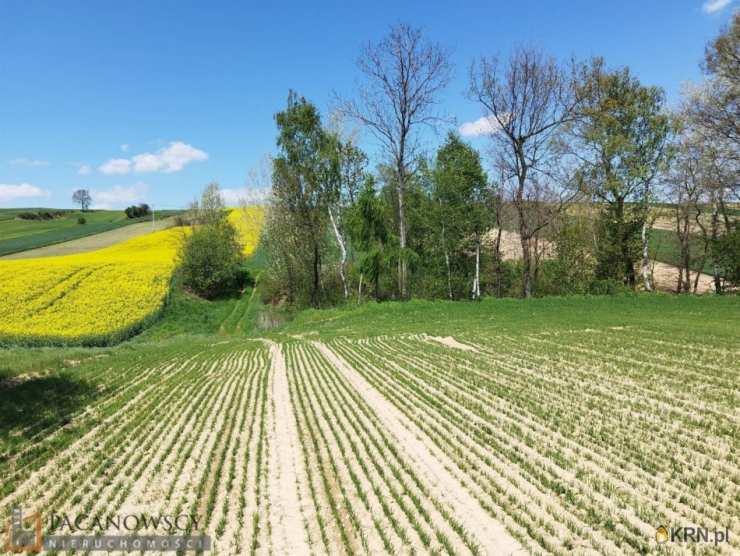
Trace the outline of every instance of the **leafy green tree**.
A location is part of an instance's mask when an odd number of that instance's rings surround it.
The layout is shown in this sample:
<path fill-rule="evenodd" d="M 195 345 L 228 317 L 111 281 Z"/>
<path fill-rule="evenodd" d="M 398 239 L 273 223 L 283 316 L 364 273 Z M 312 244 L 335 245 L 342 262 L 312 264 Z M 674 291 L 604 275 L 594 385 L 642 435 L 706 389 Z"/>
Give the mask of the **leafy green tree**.
<path fill-rule="evenodd" d="M 363 152 L 353 144 L 351 140 L 342 141 L 338 134 L 329 133 L 327 139 L 326 155 L 336 163 L 328 166 L 328 171 L 332 173 L 325 182 L 329 188 L 327 192 L 327 207 L 330 223 L 340 251 L 340 258 L 339 267 L 345 301 L 349 298 L 349 288 L 347 270 L 349 250 L 344 223 L 344 212 L 355 203 L 360 188 L 362 184 L 367 158 Z M 339 172 L 337 177 L 334 173 L 337 168 Z"/>
<path fill-rule="evenodd" d="M 730 226 L 727 232 L 723 234 L 712 243 L 712 255 L 724 278 L 724 286 L 721 290 L 725 290 L 729 287 L 740 288 L 740 223 L 736 222 Z"/>
<path fill-rule="evenodd" d="M 368 175 L 365 180 L 365 184 L 357 199 L 357 203 L 352 207 L 349 217 L 349 227 L 351 240 L 360 253 L 358 265 L 360 276 L 358 295 L 358 302 L 361 298 L 362 285 L 364 278 L 374 285 L 374 295 L 377 300 L 381 299 L 380 283 L 381 277 L 386 268 L 388 256 L 387 247 L 389 236 L 385 221 L 386 208 L 382 199 L 376 194 L 374 177 Z"/>
<path fill-rule="evenodd" d="M 726 143 L 736 165 L 740 157 L 740 10 L 733 15 L 732 22 L 706 47 L 704 68 L 709 77 L 704 86 L 695 92 L 691 107 L 693 117 L 706 134 L 707 138 L 715 142 Z"/>
<path fill-rule="evenodd" d="M 190 205 L 188 213 L 188 220 L 194 224 L 211 224 L 225 219 L 227 215 L 225 204 L 218 183 L 212 181 L 206 187 L 201 195 L 200 199 L 195 201 Z"/>
<path fill-rule="evenodd" d="M 223 215 L 227 212 L 222 208 L 218 214 L 215 207 L 224 205 L 217 184 L 210 184 L 203 193 L 201 200 L 198 204 L 200 208 L 209 207 L 204 213 L 201 209 L 199 215 L 208 217 L 200 223 L 194 226 L 184 240 L 178 255 L 179 262 L 178 269 L 184 288 L 206 299 L 212 299 L 235 292 L 241 289 L 248 279 L 248 274 L 244 267 L 244 258 L 237 230 Z"/>
<path fill-rule="evenodd" d="M 472 243 L 475 258 L 474 275 L 471 291 L 474 299 L 480 298 L 480 263 L 481 239 L 491 224 L 492 197 L 487 182 L 487 177 L 482 168 L 478 152 L 460 139 L 457 134 L 451 132 L 437 154 L 436 164 L 433 175 L 433 198 L 436 209 L 436 226 L 446 265 L 448 298 L 453 298 L 453 283 L 451 259 L 453 253 L 464 256 L 463 250 Z"/>
<path fill-rule="evenodd" d="M 292 256 L 302 259 L 311 270 L 310 282 L 308 286 L 310 302 L 313 307 L 319 307 L 323 298 L 321 280 L 323 255 L 326 239 L 328 208 L 340 185 L 340 170 L 337 152 L 336 138 L 323 129 L 319 112 L 315 106 L 291 90 L 288 97 L 287 109 L 275 115 L 278 131 L 278 155 L 273 162 L 273 205 L 284 214 L 285 224 L 292 228 L 283 231 L 295 235 L 297 250 Z"/>
<path fill-rule="evenodd" d="M 664 109 L 664 93 L 659 87 L 644 87 L 628 68 L 608 71 L 602 59 L 595 59 L 583 73 L 579 96 L 584 99 L 581 117 L 571 128 L 579 157 L 582 161 L 579 176 L 582 187 L 604 206 L 600 217 L 597 273 L 599 278 L 620 280 L 634 288 L 636 282 L 635 263 L 643 256 L 643 272 L 646 288 L 650 289 L 647 267 L 647 233 L 649 209 L 656 177 L 664 167 L 668 157 L 668 142 L 671 132 L 671 122 Z"/>

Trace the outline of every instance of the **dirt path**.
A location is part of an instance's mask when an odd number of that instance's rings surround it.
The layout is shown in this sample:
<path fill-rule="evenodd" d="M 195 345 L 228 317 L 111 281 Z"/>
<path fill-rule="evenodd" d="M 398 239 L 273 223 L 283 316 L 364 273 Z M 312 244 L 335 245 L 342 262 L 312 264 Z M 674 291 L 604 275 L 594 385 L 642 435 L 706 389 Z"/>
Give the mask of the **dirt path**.
<path fill-rule="evenodd" d="M 454 467 L 454 463 L 443 453 L 435 447 L 423 442 L 423 433 L 400 412 L 392 403 L 376 390 L 342 358 L 320 341 L 312 343 L 332 365 L 339 369 L 375 412 L 411 459 L 421 474 L 429 483 L 431 492 L 450 507 L 466 531 L 474 535 L 479 542 L 483 552 L 491 555 L 520 554 L 525 552 L 521 545 L 507 532 L 504 526 L 491 517 L 452 474 L 449 470 Z"/>
<path fill-rule="evenodd" d="M 286 364 L 280 346 L 273 342 L 266 341 L 270 349 L 272 377 L 271 397 L 273 403 L 268 414 L 268 429 L 271 435 L 269 456 L 269 474 L 271 541 L 272 553 L 277 554 L 303 555 L 311 553 L 308 536 L 301 513 L 302 504 L 298 491 L 298 481 L 306 475 L 290 398 Z"/>

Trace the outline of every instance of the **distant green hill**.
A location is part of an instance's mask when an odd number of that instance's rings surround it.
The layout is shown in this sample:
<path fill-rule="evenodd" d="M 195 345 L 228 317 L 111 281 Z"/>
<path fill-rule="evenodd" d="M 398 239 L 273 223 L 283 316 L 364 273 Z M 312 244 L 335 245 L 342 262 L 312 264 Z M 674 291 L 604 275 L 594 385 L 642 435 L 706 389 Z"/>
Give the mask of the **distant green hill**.
<path fill-rule="evenodd" d="M 115 229 L 139 222 L 148 221 L 150 217 L 131 219 L 127 218 L 123 211 L 95 210 L 83 212 L 76 210 L 66 210 L 42 208 L 17 208 L 12 209 L 0 209 L 0 256 L 68 241 Z M 48 219 L 24 219 L 19 217 L 24 213 L 40 213 L 49 212 L 55 217 Z M 180 213 L 181 211 L 156 211 L 156 218 L 162 218 Z M 80 217 L 85 219 L 84 225 L 77 222 Z"/>

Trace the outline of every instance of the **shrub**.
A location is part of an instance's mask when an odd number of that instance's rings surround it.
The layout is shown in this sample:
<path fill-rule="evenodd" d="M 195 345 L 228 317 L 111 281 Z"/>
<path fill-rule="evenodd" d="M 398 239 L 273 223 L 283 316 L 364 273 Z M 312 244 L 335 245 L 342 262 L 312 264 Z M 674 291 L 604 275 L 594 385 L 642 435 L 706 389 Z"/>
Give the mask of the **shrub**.
<path fill-rule="evenodd" d="M 86 224 L 86 218 L 81 216 L 79 217 L 78 217 L 77 221 L 79 225 L 83 225 Z"/>
<path fill-rule="evenodd" d="M 143 204 L 128 206 L 124 211 L 127 217 L 131 219 L 136 218 L 147 216 L 151 214 L 151 210 L 148 204 L 142 203 Z"/>
<path fill-rule="evenodd" d="M 212 299 L 242 290 L 251 278 L 244 265 L 244 259 L 241 246 L 238 241 L 236 229 L 227 220 L 223 219 L 208 224 L 195 227 L 184 242 L 179 257 L 181 279 L 184 287 L 195 294 L 207 299 Z"/>
<path fill-rule="evenodd" d="M 23 212 L 18 214 L 17 217 L 18 219 L 27 220 L 50 220 L 64 216 L 64 211 L 42 211 L 40 210 L 36 212 Z"/>
<path fill-rule="evenodd" d="M 717 239 L 712 245 L 712 256 L 719 266 L 724 277 L 726 286 L 731 288 L 734 287 L 740 287 L 740 223 L 735 223 L 728 231 Z"/>

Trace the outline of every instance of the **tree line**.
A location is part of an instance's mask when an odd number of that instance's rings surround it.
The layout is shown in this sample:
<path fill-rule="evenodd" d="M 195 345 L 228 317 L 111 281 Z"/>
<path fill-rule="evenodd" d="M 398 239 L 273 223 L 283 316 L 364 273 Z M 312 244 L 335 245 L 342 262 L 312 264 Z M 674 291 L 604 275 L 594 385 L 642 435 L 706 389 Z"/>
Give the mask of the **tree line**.
<path fill-rule="evenodd" d="M 626 67 L 612 68 L 602 59 L 560 61 L 536 48 L 516 48 L 507 59 L 483 56 L 470 65 L 468 97 L 481 107 L 491 144 L 484 158 L 455 132 L 449 132 L 433 156 L 422 148 L 423 129 L 439 129 L 449 122 L 439 111 L 439 99 L 453 75 L 449 51 L 407 24 L 395 25 L 381 41 L 367 44 L 357 60 L 362 82 L 353 98 L 336 98 L 337 111 L 327 123 L 313 103 L 291 90 L 286 108 L 276 115 L 278 151 L 272 162 L 272 193 L 262 240 L 269 264 L 261 283 L 268 299 L 316 307 L 355 299 L 461 298 L 478 299 L 483 295 L 535 295 L 581 293 L 607 293 L 625 289 L 654 290 L 650 242 L 658 207 L 669 218 L 681 252 L 676 291 L 695 292 L 700 270 L 711 262 L 715 289 L 719 294 L 740 283 L 740 229 L 737 216 L 739 161 L 740 15 L 736 14 L 730 26 L 706 47 L 703 84 L 686 90 L 680 108 L 669 110 L 662 89 L 644 84 Z M 345 131 L 349 121 L 370 132 L 382 150 L 373 171 L 355 136 Z M 516 240 L 522 257 L 510 261 L 503 255 L 502 242 Z"/>

